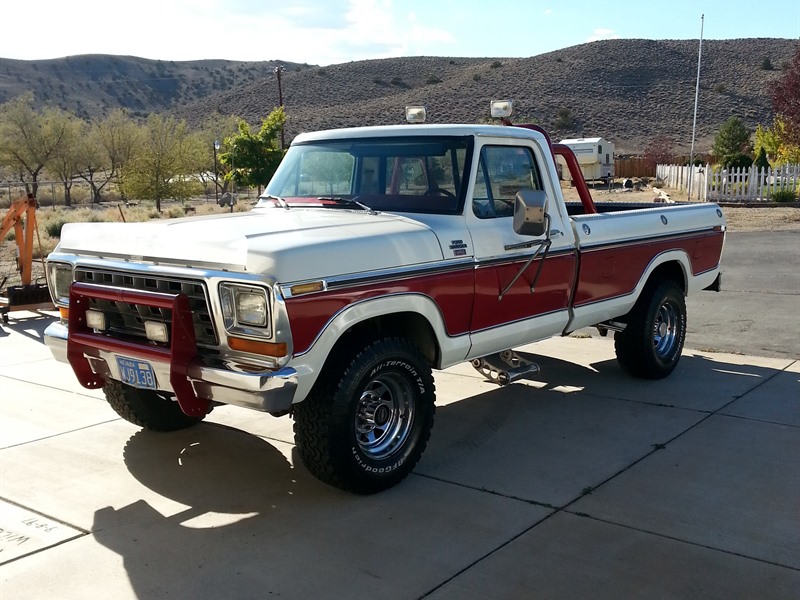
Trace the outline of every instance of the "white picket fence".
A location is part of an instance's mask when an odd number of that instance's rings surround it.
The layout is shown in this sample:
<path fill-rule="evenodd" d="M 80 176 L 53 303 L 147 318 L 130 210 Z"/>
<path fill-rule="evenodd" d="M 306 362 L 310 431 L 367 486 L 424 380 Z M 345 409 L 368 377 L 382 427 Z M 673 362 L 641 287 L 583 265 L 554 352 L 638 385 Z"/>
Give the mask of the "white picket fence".
<path fill-rule="evenodd" d="M 666 187 L 679 190 L 687 193 L 687 198 L 705 201 L 730 201 L 739 202 L 768 201 L 774 192 L 781 190 L 790 190 L 797 193 L 800 188 L 800 165 L 785 165 L 776 168 L 758 169 L 754 166 L 749 168 L 728 170 L 716 165 L 695 166 L 657 165 L 656 176 Z M 691 176 L 691 198 L 689 194 L 689 184 Z"/>

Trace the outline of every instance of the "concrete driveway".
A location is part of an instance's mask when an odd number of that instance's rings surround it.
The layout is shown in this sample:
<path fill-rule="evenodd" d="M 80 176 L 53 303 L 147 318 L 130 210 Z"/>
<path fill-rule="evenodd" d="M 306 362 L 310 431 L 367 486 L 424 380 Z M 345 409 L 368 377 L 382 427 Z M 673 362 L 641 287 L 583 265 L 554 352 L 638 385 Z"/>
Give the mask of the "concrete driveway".
<path fill-rule="evenodd" d="M 81 388 L 67 365 L 54 362 L 40 339 L 49 317 L 17 312 L 0 330 L 0 595 L 3 599 L 104 598 L 556 598 L 797 598 L 800 582 L 800 380 L 796 338 L 786 355 L 766 356 L 713 352 L 726 344 L 711 336 L 686 351 L 675 373 L 663 382 L 631 380 L 615 365 L 612 338 L 573 337 L 550 340 L 522 350 L 537 355 L 542 378 L 501 388 L 486 382 L 466 364 L 436 374 L 438 408 L 431 443 L 414 473 L 398 487 L 368 498 L 350 495 L 322 484 L 307 473 L 295 453 L 290 421 L 233 407 L 218 408 L 198 427 L 170 434 L 144 432 L 117 417 L 98 393 Z"/>
<path fill-rule="evenodd" d="M 440 403 L 431 443 L 416 471 L 399 487 L 372 497 L 357 497 L 332 489 L 309 476 L 295 456 L 290 421 L 231 407 L 217 408 L 201 426 L 171 434 L 147 433 L 117 418 L 97 393 L 80 388 L 65 365 L 54 363 L 40 340 L 45 318 L 13 320 L 0 342 L 0 465 L 0 571 L 3 598 L 375 598 L 562 598 L 569 597 L 716 598 L 747 597 L 795 598 L 800 585 L 800 363 L 794 360 L 687 351 L 676 373 L 666 381 L 644 382 L 627 378 L 615 364 L 611 339 L 563 338 L 538 344 L 543 380 L 497 388 L 464 365 L 436 375 Z"/>

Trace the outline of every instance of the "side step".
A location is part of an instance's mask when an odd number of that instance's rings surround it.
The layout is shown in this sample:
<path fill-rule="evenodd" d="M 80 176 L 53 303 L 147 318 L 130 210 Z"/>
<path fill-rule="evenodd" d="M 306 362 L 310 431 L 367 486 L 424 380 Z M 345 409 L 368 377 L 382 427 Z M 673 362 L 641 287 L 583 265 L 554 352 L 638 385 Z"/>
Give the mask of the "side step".
<path fill-rule="evenodd" d="M 472 366 L 490 381 L 502 385 L 507 385 L 520 379 L 527 378 L 541 371 L 538 364 L 523 359 L 513 351 L 509 350 L 471 360 Z"/>

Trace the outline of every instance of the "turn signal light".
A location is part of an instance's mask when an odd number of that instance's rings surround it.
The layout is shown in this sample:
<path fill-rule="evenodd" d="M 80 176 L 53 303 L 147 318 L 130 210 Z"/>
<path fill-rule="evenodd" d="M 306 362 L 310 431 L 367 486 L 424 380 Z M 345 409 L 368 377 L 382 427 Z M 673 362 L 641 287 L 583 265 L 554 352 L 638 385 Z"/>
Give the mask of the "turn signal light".
<path fill-rule="evenodd" d="M 286 356 L 288 351 L 287 343 L 276 343 L 264 342 L 235 337 L 228 337 L 228 346 L 233 350 L 257 354 L 279 358 Z"/>

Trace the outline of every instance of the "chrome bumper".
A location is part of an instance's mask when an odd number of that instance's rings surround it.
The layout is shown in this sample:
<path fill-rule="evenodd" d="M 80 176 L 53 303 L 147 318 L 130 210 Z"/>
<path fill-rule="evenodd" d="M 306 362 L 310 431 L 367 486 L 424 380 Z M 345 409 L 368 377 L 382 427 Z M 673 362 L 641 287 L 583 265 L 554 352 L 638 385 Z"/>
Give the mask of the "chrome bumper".
<path fill-rule="evenodd" d="M 235 364 L 222 362 L 210 364 L 202 359 L 195 359 L 189 367 L 187 377 L 197 397 L 214 402 L 235 405 L 272 413 L 287 411 L 293 403 L 298 385 L 298 375 L 295 369 L 287 367 L 278 370 L 255 372 L 238 368 Z M 92 354 L 84 353 L 94 373 L 100 377 L 120 381 L 121 377 L 118 369 L 116 357 L 123 355 L 97 348 Z M 44 333 L 44 341 L 57 361 L 68 363 L 68 327 L 60 322 L 54 322 L 47 327 Z M 170 384 L 170 364 L 164 362 L 150 361 L 158 383 L 158 389 L 169 392 L 174 392 Z"/>

